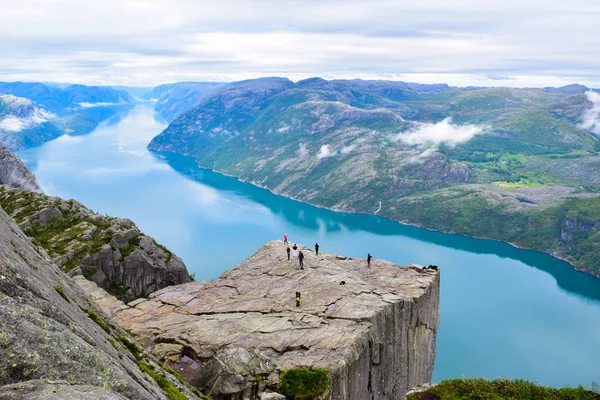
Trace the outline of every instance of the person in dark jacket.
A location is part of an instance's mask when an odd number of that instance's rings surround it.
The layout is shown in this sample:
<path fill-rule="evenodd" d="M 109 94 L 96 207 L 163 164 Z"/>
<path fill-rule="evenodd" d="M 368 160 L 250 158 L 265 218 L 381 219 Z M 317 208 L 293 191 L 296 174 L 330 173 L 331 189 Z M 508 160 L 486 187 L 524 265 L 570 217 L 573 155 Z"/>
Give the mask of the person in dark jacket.
<path fill-rule="evenodd" d="M 300 307 L 301 299 L 301 294 L 300 292 L 296 292 L 296 297 L 295 299 L 296 303 L 296 307 Z"/>
<path fill-rule="evenodd" d="M 315 250 L 317 257 L 319 253 L 319 244 L 317 243 L 315 243 Z"/>
<path fill-rule="evenodd" d="M 289 246 L 288 245 L 286 249 L 287 255 L 288 262 L 290 259 L 290 253 L 291 251 Z"/>
<path fill-rule="evenodd" d="M 300 265 L 300 269 L 304 269 L 303 264 L 304 255 L 301 250 L 298 255 L 299 265 Z"/>
<path fill-rule="evenodd" d="M 368 253 L 367 260 L 368 267 L 370 267 L 372 257 L 370 253 Z"/>

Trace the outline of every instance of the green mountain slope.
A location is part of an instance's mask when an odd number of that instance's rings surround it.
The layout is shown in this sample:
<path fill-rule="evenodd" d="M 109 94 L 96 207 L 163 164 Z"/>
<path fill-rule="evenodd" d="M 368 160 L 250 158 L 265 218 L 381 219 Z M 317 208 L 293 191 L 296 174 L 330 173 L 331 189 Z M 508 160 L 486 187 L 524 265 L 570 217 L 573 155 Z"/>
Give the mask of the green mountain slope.
<path fill-rule="evenodd" d="M 538 89 L 478 88 L 454 88 L 443 85 L 417 85 L 400 82 L 364 81 L 327 81 L 315 78 L 295 83 L 283 78 L 267 78 L 224 85 L 199 98 L 197 106 L 178 117 L 148 145 L 151 150 L 173 152 L 194 156 L 201 166 L 236 176 L 284 195 L 317 205 L 352 212 L 375 213 L 396 220 L 439 230 L 506 241 L 566 258 L 578 268 L 599 275 L 600 268 L 596 254 L 600 253 L 599 220 L 600 215 L 599 140 L 595 134 L 580 128 L 583 116 L 593 105 L 582 86 Z"/>

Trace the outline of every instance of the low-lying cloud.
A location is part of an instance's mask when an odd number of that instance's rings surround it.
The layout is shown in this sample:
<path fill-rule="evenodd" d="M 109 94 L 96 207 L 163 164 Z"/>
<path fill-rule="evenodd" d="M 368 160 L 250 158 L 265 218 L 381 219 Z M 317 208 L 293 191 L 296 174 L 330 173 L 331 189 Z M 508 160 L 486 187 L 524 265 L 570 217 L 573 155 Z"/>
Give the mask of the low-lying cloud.
<path fill-rule="evenodd" d="M 341 154 L 345 155 L 351 153 L 356 147 L 357 146 L 353 144 L 351 145 L 342 147 L 342 148 L 340 151 Z"/>
<path fill-rule="evenodd" d="M 317 155 L 317 159 L 321 159 L 334 156 L 337 154 L 335 151 L 332 152 L 329 145 L 322 145 Z"/>
<path fill-rule="evenodd" d="M 586 94 L 588 100 L 593 104 L 591 108 L 585 111 L 582 115 L 582 123 L 578 124 L 578 127 L 593 133 L 600 136 L 600 94 L 589 90 Z"/>
<path fill-rule="evenodd" d="M 89 102 L 82 102 L 78 103 L 80 107 L 85 108 L 101 107 L 122 105 L 125 103 L 121 103 L 101 102 L 97 102 L 93 103 Z"/>
<path fill-rule="evenodd" d="M 475 136 L 485 132 L 485 127 L 478 125 L 461 125 L 453 124 L 451 118 L 447 118 L 437 123 L 424 123 L 420 122 L 410 129 L 397 135 L 394 139 L 400 140 L 408 144 L 415 145 L 431 144 L 435 145 L 439 145 L 443 143 L 450 146 L 454 146 L 461 143 L 467 142 Z"/>
<path fill-rule="evenodd" d="M 0 121 L 0 131 L 9 132 L 19 132 L 23 130 L 44 123 L 55 116 L 52 114 L 36 108 L 32 114 L 28 116 L 24 117 L 19 117 L 12 115 L 6 117 Z"/>
<path fill-rule="evenodd" d="M 309 153 L 309 151 L 307 146 L 305 143 L 301 143 L 299 144 L 299 148 L 297 151 L 299 157 L 302 158 L 306 157 Z"/>

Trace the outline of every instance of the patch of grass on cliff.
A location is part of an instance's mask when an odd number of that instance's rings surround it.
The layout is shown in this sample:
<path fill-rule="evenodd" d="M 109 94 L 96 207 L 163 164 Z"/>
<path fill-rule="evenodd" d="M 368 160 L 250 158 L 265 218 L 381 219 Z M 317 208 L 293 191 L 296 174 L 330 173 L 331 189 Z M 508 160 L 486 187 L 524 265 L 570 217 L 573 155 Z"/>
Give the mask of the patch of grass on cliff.
<path fill-rule="evenodd" d="M 282 388 L 282 392 L 288 399 L 295 400 L 308 400 L 319 396 L 325 393 L 329 386 L 329 380 L 328 371 L 323 369 L 317 369 L 311 370 L 302 368 L 292 369 L 283 372 L 280 377 Z"/>
<path fill-rule="evenodd" d="M 582 387 L 557 389 L 549 387 L 540 386 L 524 380 L 517 380 L 499 379 L 492 381 L 484 379 L 454 379 L 443 381 L 436 386 L 424 392 L 411 394 L 407 398 L 407 400 L 475 400 L 483 399 L 500 400 L 524 399 L 531 400 L 600 400 L 600 393 L 587 390 Z"/>
<path fill-rule="evenodd" d="M 138 247 L 140 243 L 141 237 L 139 234 L 128 240 L 128 246 L 126 246 L 120 249 L 120 251 L 123 256 L 123 257 L 127 257 L 129 255 Z"/>
<path fill-rule="evenodd" d="M 151 364 L 144 363 L 143 361 L 138 360 L 136 363 L 141 370 L 151 376 L 163 391 L 169 400 L 188 400 L 188 397 L 179 389 L 175 386 L 171 384 L 167 377 L 163 375 L 156 372 Z"/>
<path fill-rule="evenodd" d="M 132 354 L 136 359 L 140 359 L 143 353 L 143 350 L 138 346 L 123 335 L 119 334 L 117 338 Z"/>
<path fill-rule="evenodd" d="M 167 254 L 167 258 L 165 262 L 165 264 L 168 264 L 172 257 L 172 253 L 169 249 L 155 241 L 155 245 L 165 252 Z"/>
<path fill-rule="evenodd" d="M 63 287 L 60 285 L 56 285 L 54 288 L 56 292 L 68 302 L 70 302 L 70 300 L 65 293 Z"/>
<path fill-rule="evenodd" d="M 84 311 L 89 318 L 102 328 L 105 332 L 110 333 L 110 326 L 93 310 L 84 310 Z"/>

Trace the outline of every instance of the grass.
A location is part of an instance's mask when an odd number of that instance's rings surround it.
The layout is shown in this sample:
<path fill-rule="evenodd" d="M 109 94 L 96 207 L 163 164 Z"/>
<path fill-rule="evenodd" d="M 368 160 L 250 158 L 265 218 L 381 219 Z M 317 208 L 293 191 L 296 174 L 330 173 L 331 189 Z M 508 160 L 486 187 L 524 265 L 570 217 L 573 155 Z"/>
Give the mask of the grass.
<path fill-rule="evenodd" d="M 511 400 L 515 399 L 530 400 L 600 400 L 600 393 L 588 390 L 582 387 L 557 389 L 538 385 L 524 380 L 517 380 L 499 379 L 492 381 L 484 379 L 454 379 L 444 381 L 432 388 L 424 392 L 411 394 L 407 398 L 407 400 L 477 400 L 485 399 L 494 400 Z"/>
<path fill-rule="evenodd" d="M 138 360 L 136 362 L 139 368 L 144 372 L 151 376 L 153 379 L 159 386 L 162 389 L 169 400 L 188 400 L 188 398 L 180 389 L 175 386 L 171 384 L 167 377 L 155 371 L 153 366 L 142 361 Z"/>
<path fill-rule="evenodd" d="M 143 354 L 143 350 L 138 346 L 123 335 L 119 334 L 117 338 L 132 354 L 135 358 L 139 360 Z"/>
<path fill-rule="evenodd" d="M 302 368 L 291 369 L 284 372 L 280 375 L 282 392 L 289 400 L 309 400 L 324 394 L 327 390 L 329 386 L 329 381 L 328 370 L 320 369 L 311 370 Z"/>
<path fill-rule="evenodd" d="M 89 318 L 102 328 L 105 332 L 110 333 L 110 326 L 93 310 L 84 310 L 84 311 Z"/>
<path fill-rule="evenodd" d="M 55 291 L 68 302 L 70 302 L 70 300 L 65 293 L 63 287 L 60 285 L 56 285 L 54 288 Z"/>

